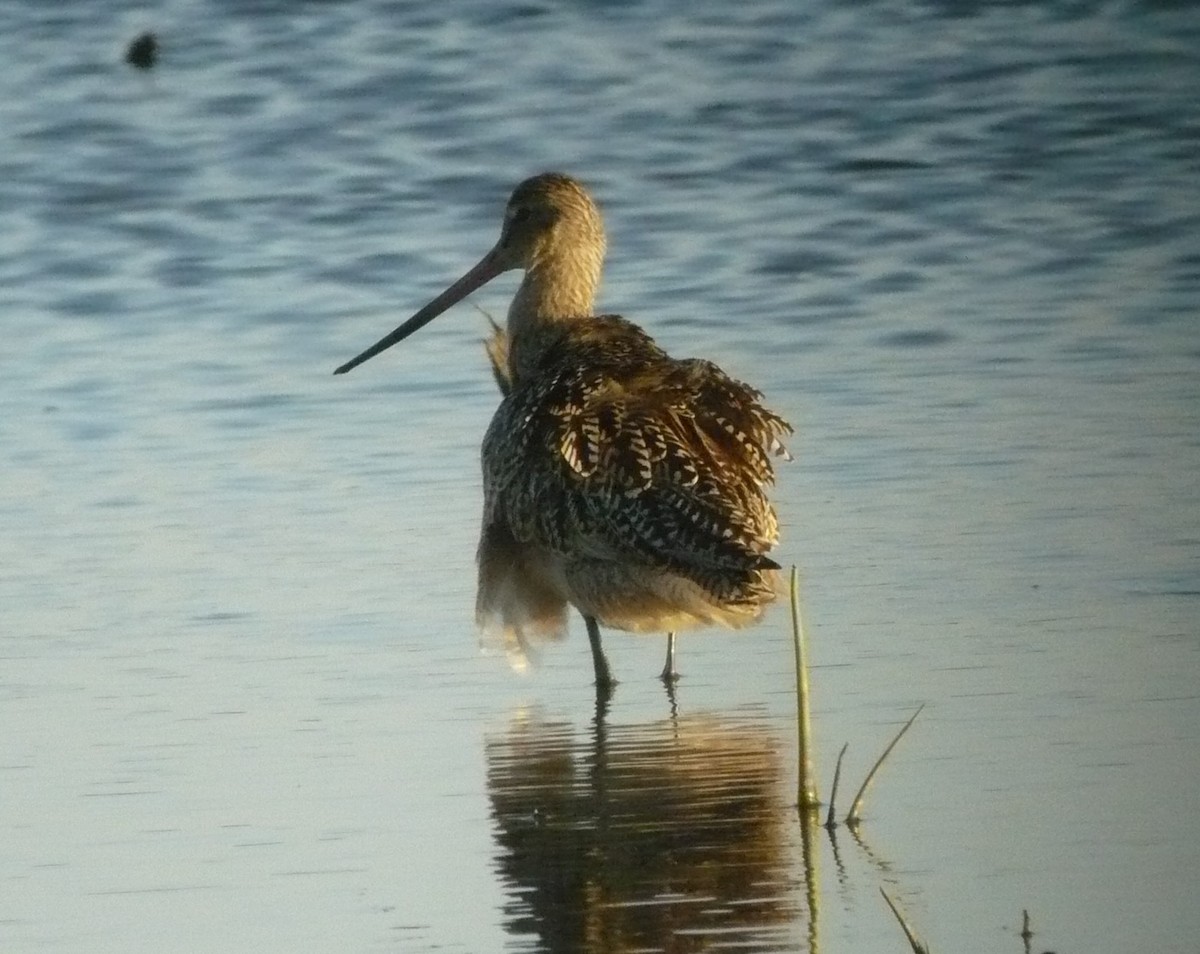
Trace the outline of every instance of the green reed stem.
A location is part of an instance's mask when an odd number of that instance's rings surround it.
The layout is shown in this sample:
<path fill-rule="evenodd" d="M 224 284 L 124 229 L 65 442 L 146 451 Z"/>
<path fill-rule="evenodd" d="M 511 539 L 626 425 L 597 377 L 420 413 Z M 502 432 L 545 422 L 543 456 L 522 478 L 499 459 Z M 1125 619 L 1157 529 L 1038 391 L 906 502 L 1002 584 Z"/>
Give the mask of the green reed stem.
<path fill-rule="evenodd" d="M 853 827 L 861 821 L 861 809 L 868 789 L 880 767 L 899 741 L 911 726 L 924 707 L 923 702 L 896 735 L 877 760 L 865 778 L 845 820 L 848 826 Z"/>
<path fill-rule="evenodd" d="M 796 673 L 797 719 L 800 775 L 798 785 L 798 803 L 801 810 L 811 811 L 820 806 L 815 779 L 810 710 L 807 647 L 805 633 L 801 615 L 797 567 L 791 567 L 790 584 L 791 610 L 794 643 Z"/>
<path fill-rule="evenodd" d="M 880 886 L 880 891 L 892 912 L 897 919 L 904 932 L 914 954 L 930 954 L 929 948 L 917 937 L 909 925 L 898 907 L 884 889 Z"/>

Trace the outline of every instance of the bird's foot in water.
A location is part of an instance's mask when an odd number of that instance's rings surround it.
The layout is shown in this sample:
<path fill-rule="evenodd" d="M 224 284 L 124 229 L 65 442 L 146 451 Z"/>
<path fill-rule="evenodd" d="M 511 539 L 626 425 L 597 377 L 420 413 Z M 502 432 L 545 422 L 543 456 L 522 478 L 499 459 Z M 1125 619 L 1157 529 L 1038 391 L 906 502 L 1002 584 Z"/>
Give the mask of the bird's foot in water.
<path fill-rule="evenodd" d="M 666 661 L 660 676 L 661 681 L 669 687 L 674 685 L 679 679 L 679 674 L 676 665 L 676 659 L 675 644 L 676 640 L 675 633 L 672 632 L 668 634 Z"/>

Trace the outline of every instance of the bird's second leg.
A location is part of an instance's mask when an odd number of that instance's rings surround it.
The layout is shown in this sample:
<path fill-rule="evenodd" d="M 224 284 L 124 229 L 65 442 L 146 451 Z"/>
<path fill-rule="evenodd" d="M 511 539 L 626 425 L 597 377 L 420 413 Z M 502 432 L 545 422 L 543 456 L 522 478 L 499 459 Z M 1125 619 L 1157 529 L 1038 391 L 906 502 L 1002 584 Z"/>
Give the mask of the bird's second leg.
<path fill-rule="evenodd" d="M 616 684 L 601 645 L 601 636 L 596 618 L 584 615 L 593 660 L 596 684 L 598 691 L 610 691 Z"/>
<path fill-rule="evenodd" d="M 679 674 L 676 667 L 676 634 L 670 631 L 667 635 L 667 651 L 665 664 L 660 676 L 661 680 L 665 683 L 669 685 L 675 682 L 679 679 Z"/>

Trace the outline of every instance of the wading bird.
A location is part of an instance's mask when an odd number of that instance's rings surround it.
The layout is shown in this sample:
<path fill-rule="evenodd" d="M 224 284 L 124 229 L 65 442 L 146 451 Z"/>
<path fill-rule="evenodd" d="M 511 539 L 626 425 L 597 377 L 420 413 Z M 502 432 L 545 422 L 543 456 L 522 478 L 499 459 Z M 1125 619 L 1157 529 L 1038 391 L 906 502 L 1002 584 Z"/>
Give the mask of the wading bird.
<path fill-rule="evenodd" d="M 403 324 L 334 372 L 342 374 L 404 339 L 503 271 L 522 269 L 525 274 L 508 312 L 503 346 L 488 347 L 504 394 L 482 444 L 484 507 L 478 558 L 477 621 L 483 630 L 519 647 L 564 633 L 568 604 L 576 607 L 585 618 L 598 690 L 606 694 L 615 683 L 601 645 L 599 623 L 630 632 L 669 632 L 665 681 L 675 679 L 674 634 L 683 628 L 716 624 L 739 628 L 757 619 L 779 591 L 778 564 L 766 555 L 778 539 L 778 520 L 765 494 L 774 477 L 770 454 L 788 456 L 780 440 L 792 428 L 761 403 L 761 394 L 705 360 L 671 358 L 639 327 L 619 316 L 593 314 L 606 246 L 601 214 L 582 184 L 560 173 L 544 173 L 521 182 L 508 201 L 499 241 L 474 267 Z"/>

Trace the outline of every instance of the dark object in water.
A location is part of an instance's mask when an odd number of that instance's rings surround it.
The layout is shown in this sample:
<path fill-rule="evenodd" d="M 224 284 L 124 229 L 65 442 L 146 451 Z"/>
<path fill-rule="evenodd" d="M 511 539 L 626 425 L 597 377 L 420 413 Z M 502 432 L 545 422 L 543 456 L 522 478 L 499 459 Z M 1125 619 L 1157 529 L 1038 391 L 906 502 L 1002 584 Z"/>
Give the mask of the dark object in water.
<path fill-rule="evenodd" d="M 157 38 L 153 32 L 144 32 L 131 41 L 126 50 L 125 61 L 136 68 L 144 70 L 151 69 L 157 61 L 159 48 Z"/>

